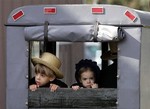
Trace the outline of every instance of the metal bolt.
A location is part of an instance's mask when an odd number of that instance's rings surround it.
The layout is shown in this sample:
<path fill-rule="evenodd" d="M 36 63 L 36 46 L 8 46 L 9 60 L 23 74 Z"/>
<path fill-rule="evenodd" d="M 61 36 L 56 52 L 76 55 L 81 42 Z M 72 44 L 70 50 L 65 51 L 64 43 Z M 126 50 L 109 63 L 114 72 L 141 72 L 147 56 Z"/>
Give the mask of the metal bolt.
<path fill-rule="evenodd" d="M 117 79 L 121 78 L 120 77 L 119 73 L 117 76 Z"/>
<path fill-rule="evenodd" d="M 120 50 L 119 46 L 117 49 L 118 53 Z"/>
<path fill-rule="evenodd" d="M 28 106 L 28 102 L 26 100 L 25 105 Z"/>
<path fill-rule="evenodd" d="M 28 79 L 28 77 L 30 76 L 26 75 L 26 79 Z"/>
<path fill-rule="evenodd" d="M 26 49 L 27 53 L 29 50 L 30 49 Z"/>
<path fill-rule="evenodd" d="M 29 54 L 27 53 L 29 53 L 29 49 L 27 47 L 25 54 L 27 58 Z"/>
<path fill-rule="evenodd" d="M 117 106 L 119 104 L 117 100 L 116 103 Z"/>

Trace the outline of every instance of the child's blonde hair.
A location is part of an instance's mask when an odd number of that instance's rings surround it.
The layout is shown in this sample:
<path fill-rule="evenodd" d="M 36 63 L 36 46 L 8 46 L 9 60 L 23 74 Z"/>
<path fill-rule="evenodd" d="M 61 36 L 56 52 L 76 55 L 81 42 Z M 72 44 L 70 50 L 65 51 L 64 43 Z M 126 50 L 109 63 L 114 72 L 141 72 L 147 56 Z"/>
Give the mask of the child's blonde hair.
<path fill-rule="evenodd" d="M 39 73 L 44 74 L 47 76 L 52 77 L 54 77 L 55 76 L 53 71 L 44 65 L 40 64 L 36 64 L 35 67 L 35 74 Z"/>

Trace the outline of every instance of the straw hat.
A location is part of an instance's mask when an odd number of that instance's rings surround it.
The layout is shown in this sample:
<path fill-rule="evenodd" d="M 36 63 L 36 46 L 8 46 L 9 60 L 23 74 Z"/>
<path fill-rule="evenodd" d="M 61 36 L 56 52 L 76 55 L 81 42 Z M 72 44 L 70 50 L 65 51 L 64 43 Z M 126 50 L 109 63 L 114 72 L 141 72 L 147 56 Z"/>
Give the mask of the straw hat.
<path fill-rule="evenodd" d="M 52 70 L 55 74 L 56 78 L 60 78 L 59 79 L 63 78 L 63 74 L 60 70 L 59 72 L 59 69 L 61 65 L 61 61 L 54 55 L 50 53 L 46 52 L 44 52 L 41 56 L 40 58 L 35 57 L 34 56 L 31 60 L 34 66 L 37 64 L 42 64 L 46 66 Z"/>
<path fill-rule="evenodd" d="M 108 45 L 109 43 L 110 50 L 102 54 L 101 59 L 104 60 L 112 60 L 117 59 L 117 43 L 115 42 L 109 42 Z"/>

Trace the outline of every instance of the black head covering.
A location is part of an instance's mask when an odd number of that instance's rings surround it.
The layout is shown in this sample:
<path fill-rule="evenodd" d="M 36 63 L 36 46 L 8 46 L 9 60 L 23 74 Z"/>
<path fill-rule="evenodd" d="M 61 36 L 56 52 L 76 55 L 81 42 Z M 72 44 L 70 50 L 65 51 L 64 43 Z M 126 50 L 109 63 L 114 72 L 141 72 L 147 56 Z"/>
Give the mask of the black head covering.
<path fill-rule="evenodd" d="M 75 78 L 78 84 L 79 83 L 80 85 L 79 77 L 80 73 L 79 75 L 79 70 L 83 67 L 87 68 L 87 67 L 91 68 L 94 73 L 95 78 L 95 82 L 98 83 L 99 83 L 100 71 L 99 67 L 97 66 L 97 62 L 93 61 L 89 59 L 85 59 L 84 61 L 83 59 L 81 60 L 76 64 L 75 69 L 76 69 L 75 74 Z"/>

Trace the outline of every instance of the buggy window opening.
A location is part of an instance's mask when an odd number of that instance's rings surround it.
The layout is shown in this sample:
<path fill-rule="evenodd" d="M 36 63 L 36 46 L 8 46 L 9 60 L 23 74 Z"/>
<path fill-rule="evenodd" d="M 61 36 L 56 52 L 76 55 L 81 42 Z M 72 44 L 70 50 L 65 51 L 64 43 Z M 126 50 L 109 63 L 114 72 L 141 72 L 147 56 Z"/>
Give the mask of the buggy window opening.
<path fill-rule="evenodd" d="M 52 50 L 55 50 L 52 52 L 55 52 L 56 56 L 60 57 L 59 56 L 59 52 L 61 51 L 58 51 L 62 48 L 59 48 L 63 45 L 69 45 L 74 46 L 70 44 L 75 44 L 79 43 L 84 45 L 84 49 L 83 53 L 84 52 L 82 55 L 84 55 L 82 58 L 89 58 L 89 56 L 87 57 L 85 57 L 85 53 L 86 51 L 90 50 L 88 48 L 89 45 L 89 47 L 93 45 L 93 43 L 96 48 L 96 46 L 98 47 L 99 45 L 100 49 L 102 50 L 98 51 L 96 49 L 97 53 L 94 55 L 96 55 L 95 59 L 99 61 L 96 62 L 98 63 L 101 70 L 105 69 L 107 67 L 114 62 L 110 60 L 102 60 L 100 59 L 102 54 L 101 55 L 101 51 L 102 53 L 108 50 L 110 50 L 108 43 L 110 42 L 103 42 L 101 46 L 101 48 L 99 44 L 100 42 L 84 42 L 86 43 L 80 42 L 55 42 L 56 43 L 52 45 L 56 47 L 52 47 Z M 31 41 L 29 42 L 30 46 L 30 51 L 29 49 L 30 53 L 29 51 L 30 55 L 30 59 L 32 56 L 36 56 L 39 57 L 40 55 L 43 51 L 42 48 L 43 50 L 43 41 Z M 30 79 L 33 75 L 33 73 L 29 73 L 29 77 Z M 28 72 L 33 72 L 32 68 L 29 68 L 30 71 Z M 118 87 L 117 86 L 117 82 L 115 86 L 114 88 Z M 67 83 L 71 83 L 69 82 L 68 81 L 70 80 L 68 80 L 67 79 Z M 90 51 L 89 51 L 89 53 L 93 53 Z M 49 42 L 49 43 L 53 43 L 54 42 Z M 33 68 L 33 65 L 29 65 L 32 66 Z M 62 65 L 64 63 L 63 61 Z M 74 72 L 73 70 L 72 74 Z M 32 46 L 34 45 L 35 47 Z M 37 50 L 36 52 L 34 51 Z M 92 57 L 91 59 L 93 60 Z M 72 66 L 71 68 L 73 68 Z M 108 74 L 107 76 L 109 76 Z"/>

